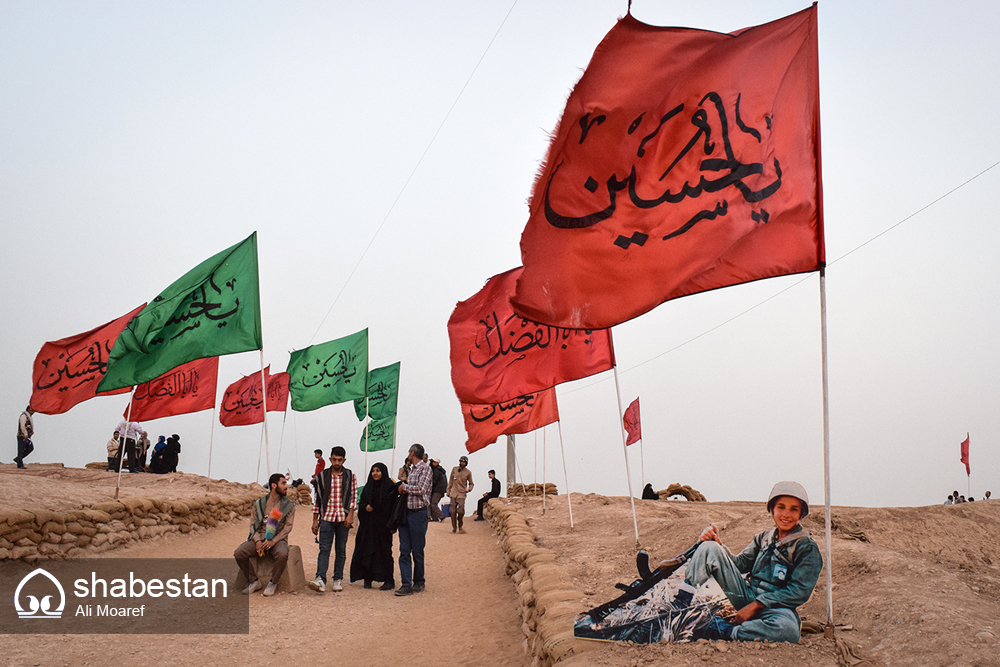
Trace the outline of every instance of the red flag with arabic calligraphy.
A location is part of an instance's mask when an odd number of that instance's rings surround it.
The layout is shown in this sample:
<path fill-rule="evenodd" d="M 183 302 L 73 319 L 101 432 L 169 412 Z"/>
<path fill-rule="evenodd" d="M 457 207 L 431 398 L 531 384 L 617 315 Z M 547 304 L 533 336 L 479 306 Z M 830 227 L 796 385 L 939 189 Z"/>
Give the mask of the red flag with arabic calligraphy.
<path fill-rule="evenodd" d="M 261 391 L 261 375 L 258 371 L 233 383 L 226 389 L 219 412 L 220 423 L 224 426 L 248 425 L 261 423 L 263 419 L 264 398 Z M 269 373 L 270 365 L 263 370 L 267 380 L 268 393 L 267 398 L 267 411 L 283 411 L 287 410 L 289 374 L 284 372 L 273 375 Z"/>
<path fill-rule="evenodd" d="M 639 400 L 637 397 L 628 407 L 625 412 L 623 419 L 623 424 L 627 434 L 626 446 L 633 444 L 642 439 L 639 405 Z"/>
<path fill-rule="evenodd" d="M 820 158 L 817 23 L 815 6 L 793 15 L 732 34 L 644 25 L 628 14 L 605 36 L 569 98 L 532 195 L 529 218 L 521 239 L 523 269 L 512 302 L 514 311 L 529 319 L 569 328 L 607 328 L 635 317 L 668 300 L 708 290 L 771 277 L 819 270 L 825 265 Z"/>
<path fill-rule="evenodd" d="M 513 312 L 509 300 L 522 269 L 516 268 L 491 278 L 477 294 L 457 304 L 448 323 L 453 384 L 460 401 L 470 403 L 489 403 L 555 386 L 561 383 L 586 377 L 612 368 L 615 363 L 610 330 L 585 330 L 554 327 L 526 320 Z"/>
<path fill-rule="evenodd" d="M 967 433 L 967 437 L 960 445 L 960 455 L 961 453 L 960 461 L 965 465 L 967 472 L 967 476 L 971 475 L 969 459 L 969 453 L 970 439 Z"/>
<path fill-rule="evenodd" d="M 131 421 L 143 421 L 183 414 L 197 412 L 215 407 L 219 362 L 216 356 L 186 363 L 153 380 L 136 386 L 132 399 L 130 417 Z M 127 406 L 124 416 L 129 414 Z"/>
<path fill-rule="evenodd" d="M 471 453 L 495 442 L 501 435 L 528 433 L 559 420 L 555 387 L 533 393 L 529 393 L 500 403 L 472 404 L 462 403 L 462 411 L 468 437 L 465 448 Z"/>
<path fill-rule="evenodd" d="M 79 403 L 99 395 L 113 395 L 131 392 L 131 386 L 97 394 L 97 387 L 105 373 L 110 351 L 115 341 L 130 320 L 144 308 L 144 304 L 131 312 L 92 330 L 56 341 L 45 343 L 35 358 L 32 376 L 33 385 L 30 405 L 37 412 L 51 415 L 64 413 Z"/>

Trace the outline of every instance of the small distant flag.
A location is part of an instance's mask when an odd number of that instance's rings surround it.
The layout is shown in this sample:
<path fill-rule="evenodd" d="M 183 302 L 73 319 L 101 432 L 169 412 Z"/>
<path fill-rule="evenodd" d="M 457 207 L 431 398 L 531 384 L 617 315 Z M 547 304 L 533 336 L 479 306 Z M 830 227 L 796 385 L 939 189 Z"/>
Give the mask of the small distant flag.
<path fill-rule="evenodd" d="M 642 439 L 639 405 L 639 400 L 637 397 L 629 406 L 626 410 L 623 419 L 624 427 L 628 435 L 626 445 L 630 445 Z"/>
<path fill-rule="evenodd" d="M 969 452 L 970 438 L 967 432 L 967 438 L 962 442 L 960 447 L 961 455 L 960 461 L 965 464 L 967 472 L 967 476 L 970 476 L 971 474 L 969 462 Z"/>

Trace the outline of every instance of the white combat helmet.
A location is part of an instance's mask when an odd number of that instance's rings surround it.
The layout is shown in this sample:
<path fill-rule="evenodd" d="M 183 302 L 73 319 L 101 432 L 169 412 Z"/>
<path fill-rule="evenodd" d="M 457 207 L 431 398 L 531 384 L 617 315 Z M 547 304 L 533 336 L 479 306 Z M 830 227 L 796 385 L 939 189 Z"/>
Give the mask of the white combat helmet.
<path fill-rule="evenodd" d="M 781 496 L 790 496 L 802 501 L 802 509 L 800 519 L 805 518 L 809 512 L 809 503 L 808 496 L 804 487 L 799 483 L 792 481 L 783 481 L 775 484 L 770 493 L 767 505 L 768 512 L 771 513 L 777 498 Z"/>

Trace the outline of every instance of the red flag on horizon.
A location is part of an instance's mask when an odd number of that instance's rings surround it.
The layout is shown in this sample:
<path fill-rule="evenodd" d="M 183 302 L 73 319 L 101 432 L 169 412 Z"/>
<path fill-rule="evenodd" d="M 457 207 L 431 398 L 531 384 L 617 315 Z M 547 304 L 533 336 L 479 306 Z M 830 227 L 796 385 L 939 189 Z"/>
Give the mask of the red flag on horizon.
<path fill-rule="evenodd" d="M 815 5 L 793 15 L 731 34 L 649 26 L 626 14 L 606 35 L 568 100 L 532 194 L 529 217 L 521 239 L 523 269 L 512 302 L 514 311 L 528 319 L 568 328 L 607 328 L 638 316 L 673 298 L 760 279 L 818 270 L 825 265 L 820 154 L 817 22 Z"/>
<path fill-rule="evenodd" d="M 478 404 L 470 404 L 462 403 L 462 410 L 468 438 L 465 447 L 469 453 L 479 450 L 496 441 L 501 435 L 528 433 L 559 420 L 555 388 L 553 387 L 538 392 L 522 395 L 510 400 L 496 403 Z"/>
<path fill-rule="evenodd" d="M 131 421 L 145 421 L 166 417 L 197 412 L 215 407 L 219 361 L 217 357 L 210 357 L 186 363 L 153 380 L 136 386 L 132 400 L 130 417 Z M 127 405 L 123 416 L 130 414 Z"/>
<path fill-rule="evenodd" d="M 97 394 L 96 390 L 106 371 L 107 363 L 112 346 L 129 321 L 144 308 L 144 304 L 125 315 L 86 332 L 44 344 L 34 360 L 32 376 L 33 386 L 29 403 L 36 412 L 52 415 L 64 413 L 79 403 L 99 395 L 105 396 L 129 393 L 131 386 Z"/>
<path fill-rule="evenodd" d="M 971 475 L 969 460 L 969 452 L 970 438 L 968 433 L 967 438 L 962 442 L 960 447 L 961 455 L 960 461 L 965 464 L 967 472 L 967 476 Z"/>
<path fill-rule="evenodd" d="M 468 299 L 457 304 L 448 322 L 452 379 L 458 399 L 464 403 L 492 403 L 535 392 L 611 369 L 615 363 L 610 331 L 565 329 L 528 321 L 513 312 L 509 300 L 521 271 L 520 267 L 492 277 L 480 291 Z"/>
<path fill-rule="evenodd" d="M 225 391 L 219 413 L 220 422 L 224 427 L 262 423 L 264 398 L 261 389 L 261 372 L 256 372 L 231 384 Z M 283 411 L 287 410 L 289 374 L 284 372 L 273 375 L 269 373 L 270 365 L 263 370 L 267 380 L 268 393 L 267 400 L 267 411 Z"/>
<path fill-rule="evenodd" d="M 625 446 L 633 444 L 642 438 L 641 431 L 639 404 L 638 396 L 627 408 L 624 415 L 623 420 L 624 427 L 628 435 Z"/>

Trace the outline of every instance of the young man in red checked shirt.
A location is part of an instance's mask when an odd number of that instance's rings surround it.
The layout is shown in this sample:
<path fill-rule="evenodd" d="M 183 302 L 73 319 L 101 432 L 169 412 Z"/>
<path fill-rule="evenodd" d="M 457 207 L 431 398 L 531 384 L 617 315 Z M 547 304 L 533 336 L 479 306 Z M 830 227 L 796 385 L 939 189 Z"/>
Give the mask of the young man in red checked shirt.
<path fill-rule="evenodd" d="M 346 452 L 343 447 L 336 446 L 331 449 L 330 466 L 317 477 L 316 500 L 313 510 L 312 532 L 318 535 L 320 548 L 317 563 L 316 578 L 307 585 L 318 592 L 325 592 L 331 547 L 335 540 L 336 544 L 332 589 L 335 593 L 342 591 L 343 572 L 346 562 L 346 549 L 349 531 L 354 521 L 357 499 L 357 482 L 353 472 L 344 467 Z"/>

